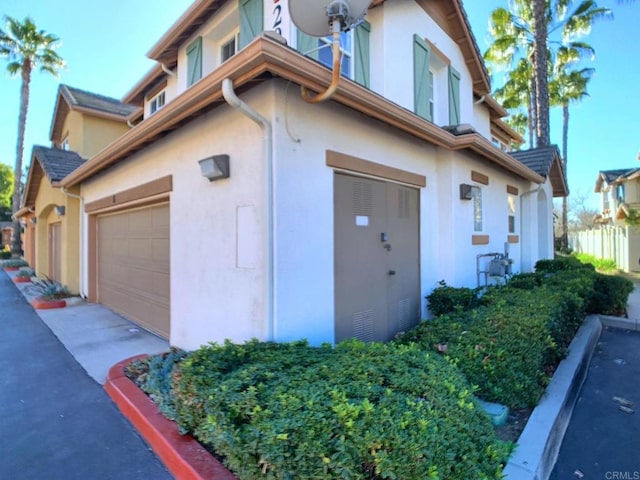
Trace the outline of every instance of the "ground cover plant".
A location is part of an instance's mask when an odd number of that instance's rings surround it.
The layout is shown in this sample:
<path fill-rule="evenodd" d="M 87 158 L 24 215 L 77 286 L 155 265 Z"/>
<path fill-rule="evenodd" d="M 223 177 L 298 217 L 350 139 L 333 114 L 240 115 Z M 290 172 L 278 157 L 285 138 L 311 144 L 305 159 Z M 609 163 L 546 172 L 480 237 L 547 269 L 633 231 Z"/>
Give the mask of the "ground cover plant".
<path fill-rule="evenodd" d="M 499 479 L 510 447 L 496 438 L 487 416 L 478 408 L 468 383 L 453 365 L 436 353 L 426 352 L 413 345 L 348 342 L 332 347 L 313 348 L 302 342 L 286 344 L 260 343 L 256 341 L 243 345 L 210 345 L 188 355 L 172 370 L 170 396 L 159 394 L 168 385 L 157 381 L 151 396 L 165 396 L 164 411 L 183 428 L 222 457 L 226 465 L 242 480 L 263 478 L 272 479 L 315 478 L 332 479 Z M 156 360 L 149 360 L 148 367 L 167 372 Z M 147 380 L 142 386 L 146 391 L 154 388 Z M 139 372 L 146 368 L 139 364 L 133 367 Z M 166 363 L 176 365 L 173 355 Z"/>
<path fill-rule="evenodd" d="M 625 305 L 633 283 L 620 277 L 606 275 L 570 256 L 537 263 L 535 272 L 514 276 L 506 285 L 487 289 L 458 289 L 442 284 L 428 297 L 440 313 L 389 344 L 352 342 L 314 348 L 303 342 L 283 344 L 252 342 L 242 345 L 210 345 L 190 353 L 175 350 L 130 365 L 130 376 L 157 402 L 163 413 L 213 452 L 242 480 L 307 478 L 340 479 L 498 479 L 512 444 L 499 441 L 488 419 L 476 403 L 476 397 L 509 405 L 513 409 L 535 406 L 586 313 L 605 313 Z"/>

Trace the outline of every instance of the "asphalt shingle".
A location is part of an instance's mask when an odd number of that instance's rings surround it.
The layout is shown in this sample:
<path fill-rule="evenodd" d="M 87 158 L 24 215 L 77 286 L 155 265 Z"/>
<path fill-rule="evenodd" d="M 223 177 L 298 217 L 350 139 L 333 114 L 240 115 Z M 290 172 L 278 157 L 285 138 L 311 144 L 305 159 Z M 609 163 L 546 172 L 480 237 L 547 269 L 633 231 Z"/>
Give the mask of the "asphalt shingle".
<path fill-rule="evenodd" d="M 65 177 L 76 169 L 86 161 L 76 152 L 50 148 L 42 146 L 35 146 L 33 150 L 33 155 L 40 163 L 46 175 L 51 182 L 61 181 Z"/>
<path fill-rule="evenodd" d="M 94 110 L 121 116 L 126 117 L 138 109 L 138 107 L 124 103 L 119 100 L 79 89 L 65 85 L 60 85 L 60 92 L 71 105 L 87 108 Z"/>

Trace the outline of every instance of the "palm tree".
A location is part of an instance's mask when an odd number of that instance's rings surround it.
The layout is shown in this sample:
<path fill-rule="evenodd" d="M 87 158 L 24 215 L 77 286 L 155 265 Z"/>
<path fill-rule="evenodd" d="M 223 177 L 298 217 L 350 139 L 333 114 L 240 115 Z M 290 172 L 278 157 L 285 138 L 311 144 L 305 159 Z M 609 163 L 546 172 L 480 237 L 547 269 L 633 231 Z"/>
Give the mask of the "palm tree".
<path fill-rule="evenodd" d="M 570 116 L 569 108 L 571 103 L 578 103 L 588 96 L 587 87 L 595 71 L 595 68 L 583 68 L 579 70 L 570 70 L 570 66 L 579 60 L 570 50 L 559 49 L 554 68 L 554 74 L 549 86 L 550 92 L 550 101 L 553 106 L 561 106 L 563 113 L 562 156 L 564 173 L 567 174 L 569 120 Z M 562 205 L 562 218 L 561 222 L 562 228 L 561 245 L 566 248 L 568 244 L 568 209 L 567 198 L 563 196 Z"/>
<path fill-rule="evenodd" d="M 548 35 L 547 4 L 547 0 L 532 0 L 533 14 L 534 52 L 533 58 L 534 70 L 534 77 L 536 100 L 536 147 L 546 146 L 550 144 L 550 128 L 549 105 L 548 76 L 547 72 L 548 68 Z"/>
<path fill-rule="evenodd" d="M 512 0 L 507 8 L 497 8 L 491 14 L 489 32 L 493 38 L 493 42 L 484 55 L 489 65 L 496 69 L 509 71 L 506 78 L 507 82 L 513 79 L 513 72 L 518 71 L 517 80 L 520 89 L 525 87 L 521 80 L 526 66 L 530 72 L 530 81 L 526 97 L 527 101 L 522 102 L 521 107 L 527 107 L 528 115 L 537 141 L 549 142 L 548 97 L 548 76 L 553 73 L 550 59 L 555 57 L 555 51 L 562 47 L 568 49 L 580 58 L 591 55 L 593 50 L 583 42 L 576 41 L 577 37 L 587 34 L 596 19 L 611 16 L 611 10 L 599 7 L 593 0 L 583 0 L 575 9 L 571 10 L 572 0 L 548 0 L 544 1 L 547 34 L 546 39 L 536 42 L 535 13 L 533 8 L 544 2 L 531 2 L 527 0 Z M 536 61 L 536 45 L 546 45 L 546 53 L 537 53 L 545 60 L 541 63 Z M 538 96 L 538 88 L 543 88 L 547 93 Z M 537 76 L 543 76 L 542 85 L 538 85 Z M 539 118 L 539 109 L 542 114 L 544 118 Z M 546 26 L 541 25 L 543 34 Z M 533 147 L 533 140 L 528 143 Z M 537 128 L 543 124 L 544 128 Z M 521 64 L 524 58 L 525 65 Z"/>
<path fill-rule="evenodd" d="M 19 112 L 15 162 L 14 167 L 15 184 L 12 205 L 12 211 L 14 215 L 19 210 L 21 195 L 22 166 L 26 121 L 29 103 L 29 94 L 32 71 L 37 68 L 56 76 L 59 70 L 65 65 L 63 59 L 54 51 L 59 45 L 59 39 L 54 35 L 38 29 L 33 21 L 27 17 L 21 22 L 9 16 L 6 16 L 6 31 L 0 29 L 0 57 L 8 58 L 7 69 L 12 76 L 20 75 L 21 79 L 20 108 Z M 14 219 L 11 250 L 15 254 L 21 253 L 20 225 L 18 220 Z"/>

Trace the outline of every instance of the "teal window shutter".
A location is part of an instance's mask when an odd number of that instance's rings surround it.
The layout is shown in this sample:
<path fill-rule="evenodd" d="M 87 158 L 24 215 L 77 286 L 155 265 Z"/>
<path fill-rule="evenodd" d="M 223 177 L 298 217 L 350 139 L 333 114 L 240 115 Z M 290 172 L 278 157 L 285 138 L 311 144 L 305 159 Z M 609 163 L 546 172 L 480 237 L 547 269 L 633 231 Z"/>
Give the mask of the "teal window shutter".
<path fill-rule="evenodd" d="M 319 58 L 318 51 L 318 38 L 308 35 L 298 29 L 297 32 L 297 49 L 300 53 L 316 60 Z"/>
<path fill-rule="evenodd" d="M 450 125 L 456 125 L 460 124 L 460 73 L 450 66 L 449 67 L 449 82 L 449 121 Z"/>
<path fill-rule="evenodd" d="M 430 49 L 426 42 L 417 35 L 414 35 L 414 109 L 416 114 L 428 120 L 432 121 L 429 102 L 431 95 L 431 89 L 429 83 L 429 73 Z"/>
<path fill-rule="evenodd" d="M 371 26 L 365 19 L 354 31 L 355 41 L 355 81 L 368 88 L 370 88 L 370 38 Z"/>
<path fill-rule="evenodd" d="M 248 44 L 263 31 L 264 16 L 263 9 L 263 0 L 239 0 L 240 30 L 240 39 L 239 37 L 240 48 L 244 48 Z"/>
<path fill-rule="evenodd" d="M 202 78 L 202 37 L 199 37 L 188 46 L 186 51 L 187 55 L 187 87 L 192 85 Z"/>

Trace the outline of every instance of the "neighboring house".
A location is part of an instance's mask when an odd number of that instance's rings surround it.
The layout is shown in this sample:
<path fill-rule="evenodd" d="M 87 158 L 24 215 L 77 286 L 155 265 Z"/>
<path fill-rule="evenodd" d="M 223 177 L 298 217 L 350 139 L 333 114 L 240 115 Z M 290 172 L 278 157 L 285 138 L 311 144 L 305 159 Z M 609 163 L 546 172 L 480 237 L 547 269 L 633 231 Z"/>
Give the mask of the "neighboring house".
<path fill-rule="evenodd" d="M 35 146 L 32 151 L 31 162 L 21 208 L 17 215 L 21 220 L 24 230 L 23 241 L 26 259 L 39 275 L 43 275 L 60 282 L 74 292 L 79 292 L 81 239 L 80 235 L 81 221 L 79 188 L 61 189 L 60 181 L 84 163 L 84 159 L 94 155 L 130 129 L 126 122 L 140 110 L 117 100 L 67 86 L 60 85 L 51 128 L 50 137 L 53 147 Z"/>
<path fill-rule="evenodd" d="M 11 237 L 13 230 L 12 226 L 12 222 L 0 222 L 0 251 L 4 248 L 5 245 L 11 245 Z"/>
<path fill-rule="evenodd" d="M 640 169 L 635 168 L 600 171 L 596 180 L 595 191 L 600 197 L 600 212 L 594 219 L 594 228 L 583 231 L 570 233 L 569 245 L 574 251 L 591 254 L 598 258 L 615 260 L 618 268 L 626 272 L 640 272 L 640 228 L 628 225 L 626 221 L 629 216 L 637 217 L 637 213 L 640 209 Z"/>
<path fill-rule="evenodd" d="M 81 194 L 81 291 L 90 301 L 103 303 L 187 350 L 210 341 L 259 339 L 281 341 L 305 338 L 316 344 L 356 337 L 365 340 L 386 340 L 429 315 L 424 297 L 443 279 L 452 286 L 477 286 L 479 256 L 508 251 L 515 271 L 529 271 L 538 259 L 553 257 L 552 197 L 568 194 L 555 149 L 524 152 L 515 157 L 506 150 L 523 139 L 501 120 L 507 113 L 490 95 L 489 78 L 460 1 L 374 1 L 363 24 L 344 35 L 344 76 L 331 100 L 313 106 L 301 99 L 300 86 L 322 92 L 331 80 L 324 40 L 302 35 L 291 23 L 284 2 L 253 0 L 226 1 L 199 0 L 170 28 L 147 55 L 158 63 L 122 100 L 140 109 L 129 120 L 137 124 L 61 180 L 60 186 Z M 221 178 L 212 182 L 202 176 L 200 161 L 214 161 Z"/>
<path fill-rule="evenodd" d="M 621 169 L 600 171 L 596 183 L 595 192 L 600 194 L 601 213 L 596 217 L 596 223 L 605 225 L 609 224 L 614 225 L 625 225 L 624 221 L 629 215 L 632 210 L 640 210 L 640 168 L 631 168 L 629 169 Z"/>

